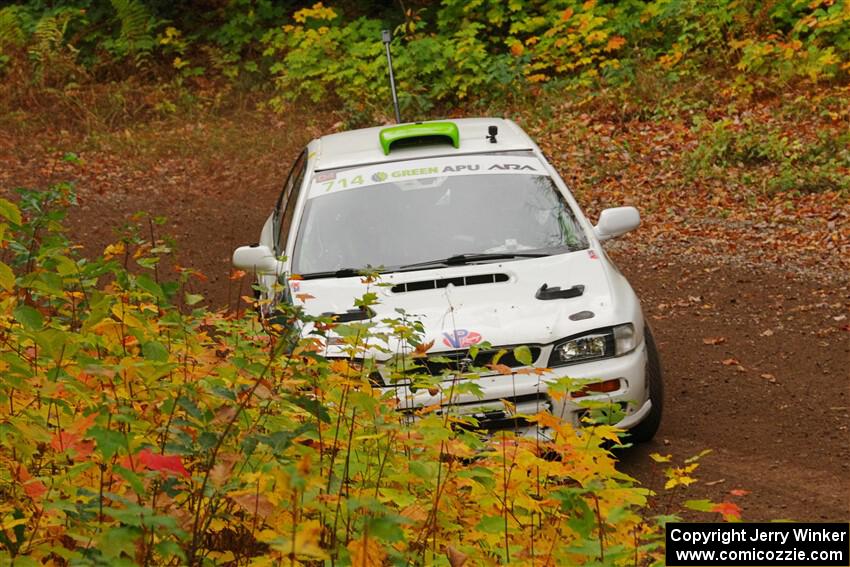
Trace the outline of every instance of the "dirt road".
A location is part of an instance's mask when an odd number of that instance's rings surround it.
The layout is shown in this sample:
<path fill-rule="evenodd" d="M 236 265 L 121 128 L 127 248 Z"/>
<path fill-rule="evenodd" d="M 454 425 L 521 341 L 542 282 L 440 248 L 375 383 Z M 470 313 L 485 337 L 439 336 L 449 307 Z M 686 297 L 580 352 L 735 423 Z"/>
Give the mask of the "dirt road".
<path fill-rule="evenodd" d="M 633 283 L 655 330 L 666 373 L 666 413 L 656 441 L 623 453 L 623 469 L 657 490 L 664 482 L 662 471 L 647 457 L 649 453 L 671 454 L 678 462 L 707 448 L 713 451 L 701 460 L 698 483 L 682 494 L 663 494 L 657 500 L 658 513 L 676 510 L 682 498 L 736 501 L 746 519 L 847 520 L 850 516 L 850 297 L 847 274 L 796 266 L 759 263 L 757 254 L 692 255 L 681 240 L 643 245 L 640 232 L 612 245 L 611 254 Z M 50 179 L 77 177 L 81 204 L 70 213 L 71 238 L 84 244 L 87 253 L 98 254 L 114 237 L 114 230 L 138 210 L 169 217 L 162 231 L 175 237 L 183 264 L 201 269 L 209 278 L 198 287 L 215 306 L 234 301 L 235 292 L 228 298 L 229 257 L 234 246 L 256 241 L 258 231 L 274 200 L 294 149 L 320 129 L 305 127 L 296 133 L 276 131 L 268 139 L 249 141 L 199 127 L 181 133 L 183 142 L 147 153 L 148 143 L 127 136 L 124 159 L 93 150 L 82 154 L 88 163 L 80 172 L 57 161 L 72 140 L 57 140 L 34 149 L 0 143 L 0 181 L 4 190 L 19 185 L 42 186 Z M 750 491 L 742 496 L 729 495 L 734 488 Z"/>
<path fill-rule="evenodd" d="M 666 373 L 666 413 L 655 442 L 636 449 L 624 457 L 625 470 L 655 486 L 663 480 L 654 475 L 647 454 L 657 452 L 684 457 L 710 447 L 714 451 L 700 461 L 701 492 L 713 500 L 733 500 L 743 508 L 745 520 L 765 520 L 783 518 L 817 521 L 850 519 L 850 396 L 848 392 L 849 335 L 846 331 L 847 284 L 821 284 L 801 276 L 790 277 L 774 268 L 666 260 L 664 256 L 620 253 L 618 262 L 636 289 L 655 330 Z M 747 489 L 752 493 L 736 499 L 728 494 L 733 489 Z"/>

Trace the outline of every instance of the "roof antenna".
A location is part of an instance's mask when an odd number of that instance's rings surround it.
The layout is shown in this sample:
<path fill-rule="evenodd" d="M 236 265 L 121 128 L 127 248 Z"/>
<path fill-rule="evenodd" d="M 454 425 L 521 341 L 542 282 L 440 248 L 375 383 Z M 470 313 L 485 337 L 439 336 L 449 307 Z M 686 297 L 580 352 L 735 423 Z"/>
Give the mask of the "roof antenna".
<path fill-rule="evenodd" d="M 496 137 L 498 133 L 498 127 L 494 125 L 490 125 L 488 128 L 488 134 L 486 137 L 489 139 L 490 143 L 497 143 L 497 141 Z"/>
<path fill-rule="evenodd" d="M 390 30 L 382 30 L 382 40 L 386 49 L 386 55 L 388 64 L 390 85 L 391 89 L 395 114 L 396 122 L 401 124 L 401 120 L 397 95 L 394 77 L 390 44 L 392 40 L 392 35 Z"/>

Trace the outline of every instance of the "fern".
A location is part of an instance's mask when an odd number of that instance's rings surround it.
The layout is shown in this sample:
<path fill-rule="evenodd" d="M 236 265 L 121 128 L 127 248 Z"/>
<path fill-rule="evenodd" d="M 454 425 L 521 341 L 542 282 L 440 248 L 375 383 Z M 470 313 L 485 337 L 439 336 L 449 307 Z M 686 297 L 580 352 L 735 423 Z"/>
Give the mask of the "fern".
<path fill-rule="evenodd" d="M 18 12 L 20 7 L 18 6 L 11 6 L 0 9 L 0 54 L 8 47 L 18 47 L 24 44 L 26 40 L 26 36 L 21 26 Z"/>
<path fill-rule="evenodd" d="M 73 14 L 69 11 L 63 11 L 50 16 L 45 15 L 40 18 L 35 27 L 28 51 L 31 58 L 38 63 L 42 64 L 65 49 L 75 54 L 76 50 L 70 45 L 65 43 L 64 38 L 69 22 Z"/>
<path fill-rule="evenodd" d="M 112 5 L 116 12 L 120 25 L 120 35 L 113 44 L 116 54 L 122 56 L 133 55 L 138 64 L 146 59 L 155 46 L 155 31 L 159 23 L 139 0 L 111 0 Z"/>

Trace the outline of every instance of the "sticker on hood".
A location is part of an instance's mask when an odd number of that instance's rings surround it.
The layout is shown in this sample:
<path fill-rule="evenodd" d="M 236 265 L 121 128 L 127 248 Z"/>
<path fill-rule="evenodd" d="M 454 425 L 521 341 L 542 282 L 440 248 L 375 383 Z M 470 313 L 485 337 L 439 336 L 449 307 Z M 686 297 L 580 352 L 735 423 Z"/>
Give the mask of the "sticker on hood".
<path fill-rule="evenodd" d="M 453 331 L 443 333 L 443 344 L 448 347 L 457 348 L 465 348 L 480 343 L 482 339 L 481 335 L 476 332 L 463 329 L 458 329 Z"/>

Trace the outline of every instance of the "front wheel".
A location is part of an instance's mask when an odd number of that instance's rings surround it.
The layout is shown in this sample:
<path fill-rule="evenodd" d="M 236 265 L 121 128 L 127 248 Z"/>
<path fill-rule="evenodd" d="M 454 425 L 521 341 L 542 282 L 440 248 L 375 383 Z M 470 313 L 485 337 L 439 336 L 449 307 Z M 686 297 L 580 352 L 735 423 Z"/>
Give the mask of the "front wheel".
<path fill-rule="evenodd" d="M 644 330 L 644 334 L 647 353 L 647 362 L 646 377 L 649 388 L 649 398 L 652 403 L 651 409 L 647 416 L 638 424 L 629 430 L 629 436 L 628 440 L 634 443 L 640 443 L 650 441 L 658 430 L 661 421 L 663 406 L 663 378 L 660 360 L 655 342 L 650 329 L 647 325 Z"/>

